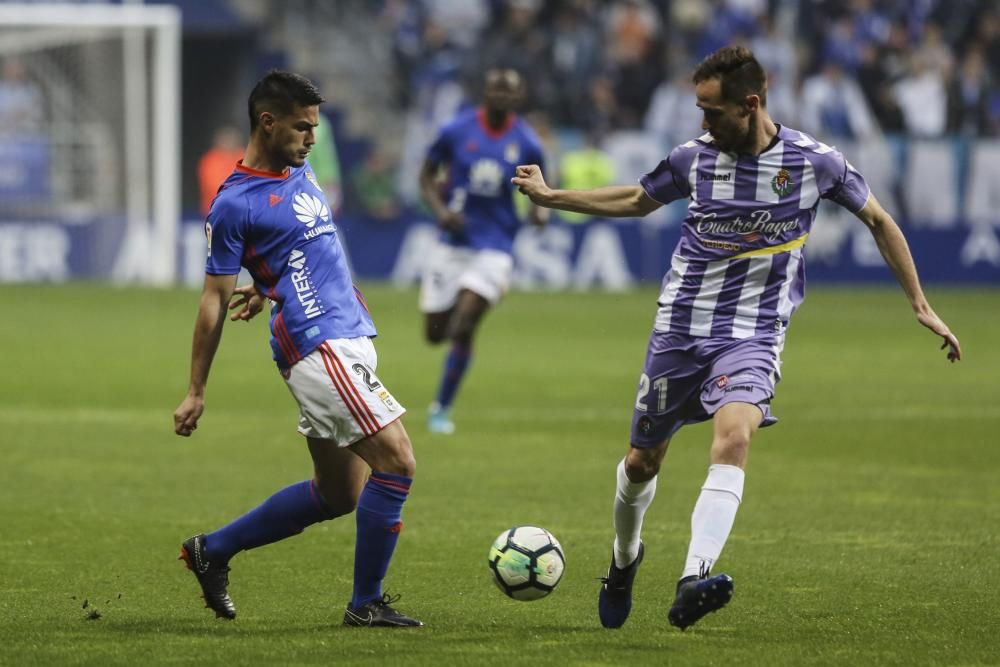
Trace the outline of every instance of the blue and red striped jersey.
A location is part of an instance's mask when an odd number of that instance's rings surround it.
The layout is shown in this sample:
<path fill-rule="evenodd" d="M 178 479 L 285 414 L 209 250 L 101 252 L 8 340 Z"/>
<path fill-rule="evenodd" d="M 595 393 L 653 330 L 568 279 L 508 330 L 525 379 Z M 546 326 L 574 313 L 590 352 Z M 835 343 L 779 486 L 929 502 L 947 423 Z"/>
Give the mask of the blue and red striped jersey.
<path fill-rule="evenodd" d="M 324 340 L 376 335 L 376 329 L 359 292 L 353 284 L 345 255 L 327 202 L 308 163 L 279 174 L 251 169 L 240 164 L 224 183 L 212 204 L 206 224 L 209 251 L 205 272 L 214 275 L 236 275 L 245 267 L 254 280 L 258 290 L 274 301 L 270 323 L 273 357 L 280 368 L 288 368 L 317 348 Z"/>

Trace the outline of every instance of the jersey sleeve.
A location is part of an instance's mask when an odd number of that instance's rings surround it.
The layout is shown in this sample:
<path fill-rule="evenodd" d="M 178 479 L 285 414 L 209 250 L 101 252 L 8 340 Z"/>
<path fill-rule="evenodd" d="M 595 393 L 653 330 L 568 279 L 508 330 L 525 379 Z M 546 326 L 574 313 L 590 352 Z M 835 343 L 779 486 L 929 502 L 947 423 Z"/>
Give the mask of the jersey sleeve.
<path fill-rule="evenodd" d="M 451 163 L 453 159 L 453 144 L 454 124 L 448 124 L 443 126 L 438 135 L 428 149 L 426 156 L 427 161 L 438 165 Z"/>
<path fill-rule="evenodd" d="M 206 232 L 208 244 L 208 256 L 205 270 L 208 275 L 235 275 L 241 271 L 241 262 L 248 233 L 249 221 L 249 207 L 241 206 L 231 198 L 220 198 L 216 199 L 209 213 L 206 225 Z"/>
<path fill-rule="evenodd" d="M 870 189 L 865 179 L 850 163 L 841 152 L 832 147 L 828 152 L 820 156 L 823 165 L 817 171 L 817 177 L 820 196 L 830 200 L 850 211 L 856 213 L 864 207 L 870 194 Z"/>
<path fill-rule="evenodd" d="M 676 200 L 689 197 L 691 193 L 687 175 L 691 163 L 694 158 L 695 153 L 678 146 L 650 172 L 640 177 L 639 182 L 649 197 L 662 204 L 667 204 Z"/>

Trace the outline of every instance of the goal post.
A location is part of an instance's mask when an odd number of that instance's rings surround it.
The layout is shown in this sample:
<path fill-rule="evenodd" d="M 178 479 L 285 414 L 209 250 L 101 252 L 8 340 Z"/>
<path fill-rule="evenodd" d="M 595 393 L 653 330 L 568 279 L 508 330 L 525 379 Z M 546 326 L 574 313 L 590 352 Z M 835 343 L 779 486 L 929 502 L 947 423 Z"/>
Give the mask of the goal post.
<path fill-rule="evenodd" d="M 0 162 L 0 232 L 0 281 L 82 278 L 159 285 L 173 285 L 177 272 L 178 230 L 180 226 L 180 117 L 181 17 L 178 8 L 168 5 L 106 4 L 2 3 L 0 12 Z M 62 262 L 43 253 L 63 253 Z M 36 269 L 48 265 L 50 274 Z"/>

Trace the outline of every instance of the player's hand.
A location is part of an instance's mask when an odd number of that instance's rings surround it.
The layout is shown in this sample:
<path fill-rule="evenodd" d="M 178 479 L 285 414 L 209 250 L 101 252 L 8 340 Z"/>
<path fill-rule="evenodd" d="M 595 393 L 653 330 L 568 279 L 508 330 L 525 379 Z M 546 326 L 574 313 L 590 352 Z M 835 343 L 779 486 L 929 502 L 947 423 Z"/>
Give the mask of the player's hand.
<path fill-rule="evenodd" d="M 516 167 L 515 176 L 511 179 L 511 183 L 519 188 L 520 193 L 527 195 L 534 203 L 544 205 L 544 198 L 551 191 L 545 182 L 539 165 L 520 165 Z"/>
<path fill-rule="evenodd" d="M 438 225 L 449 232 L 459 232 L 465 227 L 465 220 L 463 214 L 460 212 L 449 210 L 438 218 Z"/>
<path fill-rule="evenodd" d="M 204 400 L 202 397 L 188 394 L 174 413 L 175 433 L 181 436 L 188 437 L 196 430 L 198 421 L 204 410 Z"/>
<path fill-rule="evenodd" d="M 229 316 L 231 321 L 237 321 L 239 320 L 248 321 L 260 313 L 264 305 L 265 297 L 257 291 L 255 285 L 251 284 L 235 288 L 232 298 L 233 300 L 229 305 L 229 310 L 241 309 Z"/>
<path fill-rule="evenodd" d="M 947 325 L 932 310 L 928 309 L 927 312 L 919 312 L 917 315 L 918 321 L 924 326 L 943 338 L 941 349 L 948 348 L 947 357 L 952 363 L 961 359 L 961 350 L 959 342 L 956 336 L 952 333 Z"/>

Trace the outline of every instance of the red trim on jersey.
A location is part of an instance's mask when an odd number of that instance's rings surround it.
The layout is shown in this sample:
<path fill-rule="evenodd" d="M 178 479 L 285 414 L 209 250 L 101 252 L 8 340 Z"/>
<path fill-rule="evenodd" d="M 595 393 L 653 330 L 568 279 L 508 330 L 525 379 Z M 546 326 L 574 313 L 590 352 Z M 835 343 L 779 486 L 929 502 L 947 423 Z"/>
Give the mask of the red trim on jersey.
<path fill-rule="evenodd" d="M 282 333 L 275 324 L 274 331 L 274 336 L 275 340 L 278 345 L 280 353 L 284 357 L 286 362 L 290 365 L 290 351 L 287 346 L 286 340 L 282 337 Z"/>
<path fill-rule="evenodd" d="M 290 170 L 286 167 L 282 172 L 273 172 L 251 168 L 244 165 L 242 159 L 237 162 L 235 169 L 236 171 L 263 178 L 270 178 L 284 180 L 288 178 L 290 174 Z"/>
<path fill-rule="evenodd" d="M 252 272 L 256 272 L 263 280 L 259 281 L 269 287 L 274 286 L 279 282 L 275 277 L 264 259 L 257 254 L 254 247 L 251 245 L 246 247 L 243 260 L 243 264 Z"/>
<path fill-rule="evenodd" d="M 513 112 L 508 112 L 507 117 L 502 127 L 498 129 L 492 128 L 488 123 L 486 111 L 484 107 L 479 107 L 476 112 L 476 118 L 482 130 L 492 139 L 498 139 L 504 136 L 513 126 L 517 117 Z"/>
<path fill-rule="evenodd" d="M 373 433 L 376 432 L 382 428 L 374 415 L 363 399 L 358 390 L 351 380 L 351 378 L 339 358 L 330 346 L 327 343 L 327 350 L 335 364 L 338 371 L 348 387 L 353 393 L 359 405 L 359 409 L 366 415 L 375 426 Z"/>
<path fill-rule="evenodd" d="M 302 358 L 288 332 L 287 327 L 283 319 L 283 313 L 279 313 L 274 320 L 275 333 L 279 336 L 279 343 L 282 337 L 283 337 L 288 350 L 291 354 L 286 354 L 286 360 L 290 366 L 297 362 Z"/>
<path fill-rule="evenodd" d="M 352 284 L 353 290 L 354 288 L 355 295 L 357 299 L 365 310 L 367 312 L 370 314 L 370 310 L 364 298 L 362 293 L 360 291 L 356 286 Z"/>
<path fill-rule="evenodd" d="M 336 371 L 329 346 L 325 342 L 318 348 L 329 376 L 335 388 L 355 420 L 361 428 L 366 437 L 373 435 L 376 431 L 372 429 L 371 424 L 364 418 L 349 391 L 344 387 L 342 379 Z"/>
<path fill-rule="evenodd" d="M 291 366 L 293 362 L 291 361 L 292 355 L 291 347 L 288 345 L 287 334 L 279 325 L 279 319 L 276 317 L 274 325 L 274 337 L 279 347 L 281 354 L 285 357 L 285 361 Z"/>

